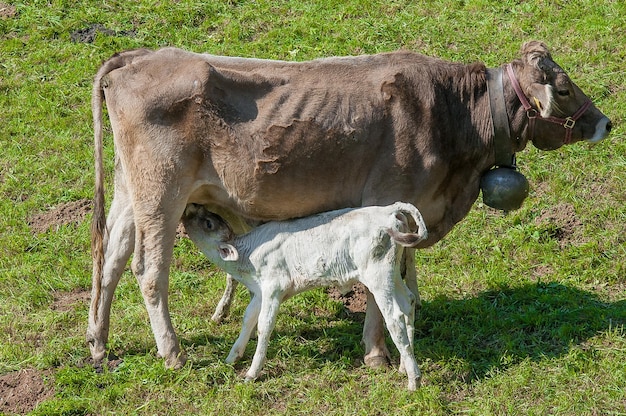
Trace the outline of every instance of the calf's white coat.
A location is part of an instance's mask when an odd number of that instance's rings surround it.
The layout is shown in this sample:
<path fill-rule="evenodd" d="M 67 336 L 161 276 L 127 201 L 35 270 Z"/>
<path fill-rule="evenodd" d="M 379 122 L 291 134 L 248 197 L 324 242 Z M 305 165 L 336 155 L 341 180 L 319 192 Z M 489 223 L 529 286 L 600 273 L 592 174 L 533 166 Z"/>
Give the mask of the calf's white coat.
<path fill-rule="evenodd" d="M 225 221 L 198 205 L 188 205 L 183 220 L 187 233 L 205 255 L 248 288 L 253 295 L 245 313 L 241 332 L 226 360 L 231 364 L 241 358 L 254 328 L 258 326 L 258 343 L 250 369 L 246 373 L 246 380 L 256 380 L 264 364 L 269 340 L 280 303 L 293 295 L 312 288 L 334 285 L 347 292 L 355 282 L 362 282 L 371 292 L 382 313 L 389 332 L 401 356 L 400 370 L 407 372 L 409 389 L 416 389 L 421 377 L 413 352 L 414 312 L 415 295 L 408 289 L 401 277 L 401 264 L 404 247 L 413 247 L 428 237 L 423 217 L 414 206 L 406 203 L 396 203 L 385 207 L 374 206 L 333 211 L 289 221 L 267 223 L 244 235 L 236 236 Z"/>

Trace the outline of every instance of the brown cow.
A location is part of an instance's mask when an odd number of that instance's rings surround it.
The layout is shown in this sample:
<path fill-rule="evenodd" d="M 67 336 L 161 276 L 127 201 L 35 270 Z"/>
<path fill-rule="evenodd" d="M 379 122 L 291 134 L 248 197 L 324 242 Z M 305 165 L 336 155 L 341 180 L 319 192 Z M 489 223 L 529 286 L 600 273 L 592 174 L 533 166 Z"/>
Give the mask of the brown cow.
<path fill-rule="evenodd" d="M 533 41 L 522 46 L 521 57 L 510 64 L 514 78 L 502 77 L 503 98 L 492 114 L 486 80 L 502 75 L 502 68 L 488 69 L 482 64 L 462 65 L 403 51 L 367 56 L 320 59 L 301 63 L 224 57 L 192 53 L 173 48 L 121 52 L 104 63 L 95 77 L 92 105 L 95 126 L 96 192 L 92 239 L 94 263 L 92 297 L 87 338 L 95 365 L 102 361 L 108 336 L 111 300 L 120 276 L 133 252 L 132 268 L 142 291 L 159 352 L 168 367 L 180 367 L 185 361 L 168 312 L 168 280 L 176 227 L 188 203 L 205 205 L 241 230 L 246 221 L 282 220 L 345 207 L 388 204 L 401 200 L 414 204 L 422 213 L 430 234 L 421 247 L 433 245 L 467 214 L 478 195 L 481 176 L 496 164 L 496 148 L 508 148 L 511 155 L 531 141 L 540 149 L 557 149 L 567 141 L 599 141 L 607 135 L 612 125 L 552 59 L 545 44 Z M 116 155 L 114 196 L 106 224 L 104 218 L 102 134 L 102 102 L 105 98 L 113 131 Z M 364 332 L 366 363 L 373 366 L 387 361 L 388 353 L 383 336 L 382 316 L 370 294 Z M 416 293 L 414 252 L 405 253 L 407 282 Z M 509 135 L 496 144 L 493 119 L 504 118 Z M 519 99 L 511 82 L 519 79 Z"/>

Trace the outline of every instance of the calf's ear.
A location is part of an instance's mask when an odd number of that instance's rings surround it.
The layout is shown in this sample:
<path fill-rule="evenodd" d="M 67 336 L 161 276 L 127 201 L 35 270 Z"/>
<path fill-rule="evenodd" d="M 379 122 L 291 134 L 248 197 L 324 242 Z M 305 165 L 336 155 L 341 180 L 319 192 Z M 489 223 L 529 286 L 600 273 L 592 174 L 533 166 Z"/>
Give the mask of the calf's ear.
<path fill-rule="evenodd" d="M 236 261 L 240 258 L 239 257 L 238 251 L 233 245 L 225 243 L 223 243 L 219 245 L 219 251 L 221 258 L 225 261 Z"/>

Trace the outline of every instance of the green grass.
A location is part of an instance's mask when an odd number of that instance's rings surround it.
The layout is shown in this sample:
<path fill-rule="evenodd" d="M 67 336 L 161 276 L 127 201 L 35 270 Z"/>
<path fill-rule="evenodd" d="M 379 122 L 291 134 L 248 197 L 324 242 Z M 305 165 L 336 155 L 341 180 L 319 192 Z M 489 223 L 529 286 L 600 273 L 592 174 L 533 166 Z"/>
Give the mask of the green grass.
<path fill-rule="evenodd" d="M 625 130 L 626 4 L 615 0 L 543 1 L 434 0 L 430 1 L 303 1 L 113 2 L 40 1 L 12 2 L 17 12 L 0 20 L 0 377 L 25 368 L 51 371 L 46 383 L 54 388 L 55 396 L 39 404 L 31 413 L 40 415 L 123 414 L 471 414 L 585 415 L 626 413 L 626 155 Z M 252 358 L 253 342 L 243 362 L 233 367 L 223 362 L 237 335 L 248 294 L 240 290 L 227 323 L 216 326 L 209 318 L 223 288 L 225 278 L 184 239 L 178 242 L 171 280 L 171 307 L 174 324 L 191 361 L 180 371 L 166 371 L 156 351 L 141 295 L 129 271 L 122 278 L 113 306 L 110 351 L 124 360 L 116 369 L 98 374 L 84 362 L 89 353 L 84 340 L 88 309 L 85 299 L 60 308 L 56 300 L 90 287 L 89 218 L 38 234 L 30 230 L 29 220 L 62 204 L 92 197 L 93 189 L 92 127 L 89 104 L 92 78 L 102 61 L 122 49 L 170 45 L 218 54 L 296 60 L 336 55 L 371 53 L 403 48 L 468 63 L 479 60 L 493 66 L 515 59 L 523 40 L 546 40 L 557 60 L 615 124 L 611 137 L 595 147 L 580 144 L 546 153 L 530 147 L 518 155 L 519 166 L 531 183 L 531 193 L 521 210 L 503 216 L 477 202 L 468 216 L 436 247 L 416 253 L 423 308 L 417 323 L 416 354 L 424 376 L 424 386 L 414 394 L 405 391 L 405 378 L 394 370 L 373 372 L 362 365 L 362 316 L 348 314 L 321 290 L 303 294 L 282 305 L 262 381 L 248 385 L 239 379 Z M 98 33 L 93 43 L 72 43 L 70 34 L 98 22 L 117 34 Z M 112 188 L 113 144 L 109 133 L 106 138 L 109 202 Z"/>

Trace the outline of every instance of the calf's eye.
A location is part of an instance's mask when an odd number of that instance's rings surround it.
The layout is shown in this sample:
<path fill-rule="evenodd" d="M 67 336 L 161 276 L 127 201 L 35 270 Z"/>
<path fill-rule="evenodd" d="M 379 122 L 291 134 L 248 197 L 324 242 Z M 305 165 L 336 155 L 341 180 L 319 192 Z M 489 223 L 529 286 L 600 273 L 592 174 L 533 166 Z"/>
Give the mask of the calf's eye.
<path fill-rule="evenodd" d="M 569 96 L 570 94 L 569 90 L 559 90 L 558 93 L 561 96 Z"/>
<path fill-rule="evenodd" d="M 206 220 L 206 223 L 205 223 L 207 230 L 212 231 L 214 227 L 214 225 L 211 220 Z"/>

